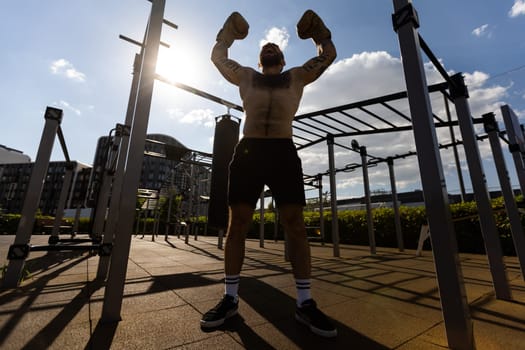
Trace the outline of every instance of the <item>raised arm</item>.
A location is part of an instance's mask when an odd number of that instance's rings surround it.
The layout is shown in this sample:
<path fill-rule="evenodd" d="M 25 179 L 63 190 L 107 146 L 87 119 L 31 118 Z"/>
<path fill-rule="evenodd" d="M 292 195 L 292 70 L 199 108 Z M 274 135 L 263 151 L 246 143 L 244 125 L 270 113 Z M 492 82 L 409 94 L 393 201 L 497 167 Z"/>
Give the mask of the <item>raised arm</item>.
<path fill-rule="evenodd" d="M 330 65 L 336 59 L 336 50 L 331 38 L 331 32 L 325 25 L 320 17 L 313 10 L 306 10 L 297 25 L 297 31 L 300 38 L 305 39 L 312 38 L 317 48 L 318 56 L 312 58 L 306 62 L 303 66 L 299 68 L 305 85 L 306 85 L 316 80 Z"/>
<path fill-rule="evenodd" d="M 243 67 L 235 61 L 228 58 L 228 48 L 232 45 L 234 40 L 240 39 L 244 39 L 248 33 L 249 26 L 245 19 L 237 12 L 233 12 L 226 20 L 222 28 L 217 35 L 216 42 L 212 50 L 211 59 L 224 78 L 235 85 L 239 85 L 240 80 Z"/>

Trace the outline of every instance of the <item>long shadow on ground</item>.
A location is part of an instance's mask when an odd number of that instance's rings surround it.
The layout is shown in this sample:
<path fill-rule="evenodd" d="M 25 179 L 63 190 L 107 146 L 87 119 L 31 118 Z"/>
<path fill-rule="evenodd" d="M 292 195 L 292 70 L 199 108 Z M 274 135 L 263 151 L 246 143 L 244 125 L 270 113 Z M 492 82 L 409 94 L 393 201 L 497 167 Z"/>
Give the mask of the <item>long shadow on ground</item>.
<path fill-rule="evenodd" d="M 282 335 L 301 349 L 352 349 L 383 350 L 388 348 L 361 334 L 341 323 L 334 321 L 338 331 L 337 338 L 323 338 L 312 333 L 303 325 L 298 323 L 294 318 L 295 308 L 295 299 L 275 288 L 255 278 L 245 277 L 242 281 L 242 287 L 240 291 L 240 301 L 248 304 L 261 316 L 270 322 L 273 327 L 277 328 Z M 239 315 L 230 319 L 222 326 L 215 330 L 229 331 L 237 333 L 246 349 L 274 349 L 274 346 L 264 339 L 264 335 L 259 334 L 247 325 L 243 317 Z M 206 330 L 210 332 L 214 330 Z"/>

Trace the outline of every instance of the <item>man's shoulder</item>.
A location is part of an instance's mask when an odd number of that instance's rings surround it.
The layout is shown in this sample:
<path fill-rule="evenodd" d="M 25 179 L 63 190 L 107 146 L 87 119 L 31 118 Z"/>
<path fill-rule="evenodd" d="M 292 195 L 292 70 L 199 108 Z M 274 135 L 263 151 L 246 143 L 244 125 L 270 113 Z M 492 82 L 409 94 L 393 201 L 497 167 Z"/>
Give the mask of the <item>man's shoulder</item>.
<path fill-rule="evenodd" d="M 296 66 L 287 70 L 288 74 L 289 74 L 293 76 L 300 76 L 304 75 L 306 71 L 305 70 L 303 66 Z"/>

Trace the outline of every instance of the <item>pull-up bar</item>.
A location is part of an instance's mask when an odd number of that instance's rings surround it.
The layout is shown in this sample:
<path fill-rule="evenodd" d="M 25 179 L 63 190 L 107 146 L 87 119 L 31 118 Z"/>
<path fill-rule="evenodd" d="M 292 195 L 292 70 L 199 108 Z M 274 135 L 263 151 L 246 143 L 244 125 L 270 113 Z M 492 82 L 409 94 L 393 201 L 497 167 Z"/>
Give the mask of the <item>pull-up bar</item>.
<path fill-rule="evenodd" d="M 169 79 L 158 74 L 155 74 L 155 79 L 176 87 L 207 99 L 223 105 L 230 109 L 234 109 L 244 113 L 244 111 L 242 107 L 232 102 L 227 101 L 218 97 L 205 92 L 182 83 L 176 82 Z M 143 48 L 143 43 L 132 39 L 123 35 L 119 35 L 119 38 L 123 40 Z M 175 29 L 178 29 L 178 26 L 164 19 L 163 23 Z M 170 48 L 170 45 L 159 40 L 160 45 Z"/>
<path fill-rule="evenodd" d="M 158 74 L 155 74 L 155 79 L 176 87 L 194 94 L 223 105 L 228 108 L 237 110 L 241 112 L 245 112 L 242 107 L 232 102 L 223 99 L 205 92 L 182 83 L 176 82 L 169 79 Z"/>
<path fill-rule="evenodd" d="M 135 40 L 125 36 L 121 34 L 120 36 L 119 34 L 119 38 L 123 40 L 133 44 L 140 47 L 143 47 L 143 44 Z M 170 48 L 170 45 L 161 41 L 160 40 L 159 44 L 167 48 Z"/>

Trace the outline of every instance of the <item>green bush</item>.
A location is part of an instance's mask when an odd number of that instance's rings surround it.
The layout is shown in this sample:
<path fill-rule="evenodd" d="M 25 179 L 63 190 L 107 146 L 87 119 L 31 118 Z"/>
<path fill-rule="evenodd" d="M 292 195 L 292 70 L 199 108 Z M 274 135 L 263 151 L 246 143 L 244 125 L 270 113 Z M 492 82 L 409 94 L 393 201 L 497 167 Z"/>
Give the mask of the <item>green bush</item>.
<path fill-rule="evenodd" d="M 20 220 L 22 214 L 2 214 L 0 217 L 0 234 L 16 234 Z M 33 229 L 33 234 L 40 234 L 44 232 L 48 233 L 49 229 L 44 227 L 46 222 L 48 223 L 53 221 L 54 217 L 50 216 L 38 215 L 35 218 Z M 90 218 L 81 218 L 79 221 L 79 227 L 78 232 L 89 232 L 89 226 Z M 73 219 L 63 219 L 62 222 L 65 225 L 73 225 L 74 221 Z"/>
<path fill-rule="evenodd" d="M 4 215 L 0 215 L 0 234 L 15 234 L 17 230 L 20 219 L 21 214 L 2 214 Z"/>
<path fill-rule="evenodd" d="M 475 202 L 465 202 L 450 205 L 450 210 L 459 250 L 463 252 L 485 254 L 484 242 L 478 217 L 478 210 Z M 358 245 L 369 245 L 368 228 L 366 210 L 338 211 L 338 222 L 340 243 Z M 421 226 L 427 222 L 425 208 L 401 206 L 399 210 L 404 247 L 408 249 L 416 249 L 418 244 Z M 397 241 L 395 227 L 394 210 L 390 208 L 378 208 L 373 210 L 373 222 L 376 245 L 383 247 L 397 247 Z M 509 220 L 504 209 L 504 201 L 502 197 L 491 200 L 498 233 L 500 237 L 503 254 L 508 255 L 515 255 Z M 327 210 L 324 214 L 325 242 L 331 242 L 332 222 L 331 212 Z M 273 213 L 265 213 L 265 238 L 273 238 L 274 226 L 273 221 L 274 217 Z M 319 212 L 304 212 L 305 226 L 320 226 Z M 254 215 L 254 222 L 249 238 L 259 238 L 259 214 L 257 211 Z M 424 243 L 424 249 L 430 249 L 430 239 Z M 516 199 L 518 203 L 523 202 L 523 197 L 519 195 Z M 525 216 L 522 216 L 522 224 L 525 224 Z M 282 240 L 282 232 L 277 236 Z"/>
<path fill-rule="evenodd" d="M 449 205 L 459 249 L 462 252 L 477 253 L 485 253 L 485 248 L 478 217 L 478 210 L 475 202 L 465 202 Z M 369 245 L 367 218 L 365 210 L 338 211 L 338 220 L 340 244 Z M 404 245 L 408 249 L 416 249 L 418 243 L 421 226 L 426 223 L 426 213 L 424 207 L 413 207 L 401 206 L 399 209 Z M 394 212 L 392 208 L 378 208 L 373 210 L 373 222 L 376 245 L 383 247 L 397 247 L 397 240 L 395 230 Z M 496 225 L 501 242 L 502 250 L 505 255 L 515 255 L 509 220 L 504 209 L 504 201 L 502 197 L 491 200 L 492 204 Z M 282 240 L 284 235 L 282 227 L 278 227 L 277 235 L 275 237 L 275 213 L 267 210 L 264 215 L 264 224 L 265 239 L 277 239 Z M 20 214 L 2 214 L 0 218 L 0 234 L 15 234 L 17 229 L 20 218 Z M 320 227 L 319 213 L 314 211 L 305 211 L 304 216 L 306 227 Z M 332 220 L 331 212 L 327 210 L 324 214 L 325 242 L 331 242 Z M 254 214 L 253 224 L 248 237 L 253 238 L 259 238 L 259 230 L 260 214 L 257 210 Z M 143 232 L 144 222 L 146 222 L 146 233 L 151 234 L 154 226 L 153 218 L 141 219 L 139 232 Z M 89 232 L 90 219 L 82 218 L 79 223 L 79 232 Z M 43 228 L 38 226 L 42 219 L 53 219 L 52 217 L 37 216 L 33 233 L 43 232 Z M 197 222 L 199 234 L 204 234 L 206 217 L 198 217 Z M 522 196 L 517 196 L 516 199 L 519 206 L 523 206 L 524 200 Z M 208 227 L 207 235 L 216 235 L 217 231 Z M 162 222 L 158 234 L 164 233 L 164 226 Z M 430 240 L 426 240 L 424 248 L 430 248 Z M 522 215 L 522 225 L 525 224 L 525 216 Z M 72 220 L 67 221 L 72 225 Z"/>

